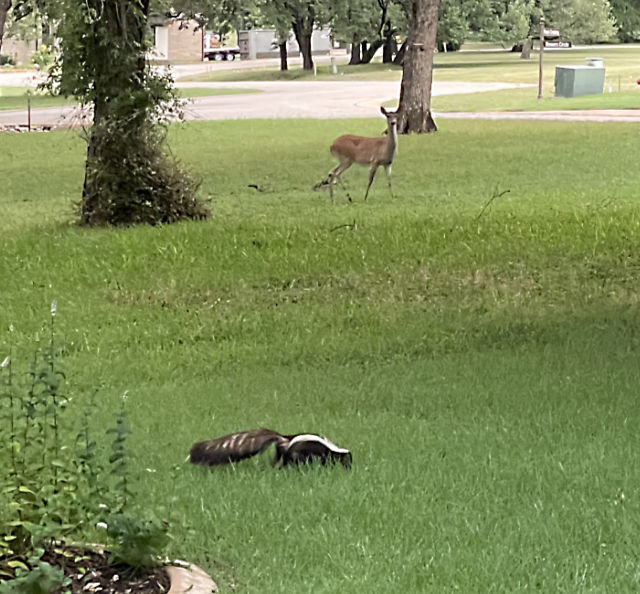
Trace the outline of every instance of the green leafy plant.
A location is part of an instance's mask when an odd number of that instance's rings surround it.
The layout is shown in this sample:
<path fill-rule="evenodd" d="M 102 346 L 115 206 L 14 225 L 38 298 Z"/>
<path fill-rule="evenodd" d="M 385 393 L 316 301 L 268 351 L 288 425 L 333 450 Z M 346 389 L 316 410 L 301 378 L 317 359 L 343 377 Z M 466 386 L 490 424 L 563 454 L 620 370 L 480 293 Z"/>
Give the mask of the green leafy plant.
<path fill-rule="evenodd" d="M 88 396 L 74 440 L 70 440 L 68 410 L 71 399 L 65 392 L 67 379 L 58 366 L 54 324 L 57 310 L 55 301 L 52 305 L 47 345 L 36 349 L 30 370 L 23 381 L 16 373 L 13 362 L 12 326 L 9 330 L 9 353 L 0 364 L 0 439 L 9 446 L 0 452 L 0 463 L 4 470 L 0 475 L 0 581 L 4 581 L 0 594 L 10 591 L 31 594 L 51 591 L 64 582 L 62 572 L 41 559 L 47 548 L 63 549 L 64 539 L 72 534 L 77 536 L 96 524 L 106 528 L 106 544 L 112 551 L 110 558 L 113 563 L 125 563 L 135 569 L 157 565 L 161 552 L 169 540 L 168 523 L 146 509 L 143 513 L 134 507 L 129 471 L 131 455 L 125 444 L 129 431 L 126 425 L 125 397 L 116 416 L 115 426 L 106 433 L 113 436 L 110 458 L 105 462 L 101 459 L 99 443 L 91 430 L 90 413 L 95 407 L 96 389 Z"/>
<path fill-rule="evenodd" d="M 9 471 L 0 478 L 2 505 L 6 512 L 0 520 L 0 538 L 3 557 L 30 555 L 45 539 L 63 537 L 75 528 L 86 514 L 86 502 L 79 496 L 82 492 L 76 465 L 66 446 L 61 443 L 60 422 L 68 401 L 63 392 L 64 374 L 57 368 L 55 352 L 54 325 L 56 306 L 54 301 L 51 312 L 49 345 L 36 349 L 26 383 L 16 381 L 11 354 L 3 360 L 0 396 L 4 441 L 9 444 L 6 465 Z M 0 563 L 0 572 L 6 568 Z"/>
<path fill-rule="evenodd" d="M 113 488 L 106 494 L 111 503 L 102 506 L 106 511 L 99 525 L 104 526 L 111 545 L 110 561 L 114 563 L 123 563 L 135 569 L 147 568 L 157 565 L 159 557 L 169 541 L 168 522 L 160 519 L 152 511 L 137 508 L 133 502 L 129 470 L 130 453 L 126 446 L 126 441 L 130 431 L 126 423 L 126 408 L 127 392 L 122 396 L 121 407 L 116 416 L 115 426 L 107 430 L 107 434 L 113 435 L 109 460 Z"/>
<path fill-rule="evenodd" d="M 52 47 L 42 44 L 38 50 L 33 54 L 31 58 L 31 62 L 40 70 L 46 71 L 52 67 L 55 61 L 55 55 Z"/>
<path fill-rule="evenodd" d="M 129 513 L 124 510 L 107 516 L 107 534 L 114 545 L 111 549 L 110 560 L 114 563 L 123 563 L 135 569 L 146 568 L 156 566 L 159 558 L 169 541 L 168 526 L 167 522 L 158 518 L 152 511 L 139 511 L 135 513 Z"/>
<path fill-rule="evenodd" d="M 69 584 L 70 580 L 64 576 L 62 569 L 53 566 L 43 561 L 36 554 L 31 561 L 31 566 L 21 563 L 16 566 L 16 576 L 10 581 L 0 582 L 0 594 L 49 594 L 59 587 Z"/>

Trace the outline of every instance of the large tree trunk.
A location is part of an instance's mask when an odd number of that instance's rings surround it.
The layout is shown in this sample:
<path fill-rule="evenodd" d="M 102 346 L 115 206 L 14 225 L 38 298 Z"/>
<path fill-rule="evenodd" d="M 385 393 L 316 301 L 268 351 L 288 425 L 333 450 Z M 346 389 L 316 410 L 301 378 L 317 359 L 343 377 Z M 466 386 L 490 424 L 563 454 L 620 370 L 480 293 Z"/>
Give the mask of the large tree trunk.
<path fill-rule="evenodd" d="M 285 41 L 279 44 L 280 68 L 281 71 L 288 71 L 288 63 L 287 42 Z"/>
<path fill-rule="evenodd" d="M 388 37 L 384 39 L 383 48 L 383 55 L 382 60 L 384 64 L 389 64 L 393 62 L 394 48 L 394 42 L 393 38 Z"/>
<path fill-rule="evenodd" d="M 309 16 L 305 18 L 299 18 L 294 21 L 292 25 L 293 29 L 303 60 L 303 70 L 313 70 L 314 64 L 313 65 L 311 40 L 313 29 L 313 16 Z"/>
<path fill-rule="evenodd" d="M 424 133 L 438 130 L 431 114 L 431 94 L 434 48 L 435 50 L 439 0 L 413 0 L 412 4 L 410 24 L 404 61 L 399 106 L 398 133 L 412 133 Z"/>
<path fill-rule="evenodd" d="M 93 122 L 89 135 L 80 216 L 80 223 L 87 226 L 167 223 L 187 218 L 203 218 L 208 213 L 199 204 L 195 195 L 197 187 L 163 151 L 164 135 L 157 129 L 155 97 L 166 83 L 148 71 L 145 58 L 145 39 L 150 0 L 87 0 L 89 9 L 100 11 L 101 18 L 85 26 L 80 38 L 86 43 L 85 74 L 92 82 Z"/>
<path fill-rule="evenodd" d="M 520 58 L 523 59 L 530 59 L 530 57 L 532 46 L 532 40 L 528 37 L 523 44 L 521 53 Z"/>
<path fill-rule="evenodd" d="M 12 4 L 12 0 L 0 0 L 0 52 L 1 54 L 2 44 L 4 33 L 5 25 L 7 16 Z"/>
<path fill-rule="evenodd" d="M 391 27 L 389 21 L 385 26 L 384 40 L 383 51 L 383 63 L 388 64 L 392 63 L 394 55 L 397 51 L 397 44 L 395 38 L 395 31 Z"/>
<path fill-rule="evenodd" d="M 406 38 L 405 40 L 400 48 L 397 52 L 393 62 L 395 64 L 393 65 L 401 66 L 403 63 L 407 45 L 407 43 Z"/>
<path fill-rule="evenodd" d="M 93 124 L 89 135 L 81 209 L 81 225 L 101 225 L 112 222 L 105 214 L 109 209 L 102 202 L 110 200 L 110 196 L 102 190 L 102 176 L 112 174 L 114 154 L 119 154 L 123 163 L 131 163 L 135 161 L 127 151 L 135 144 L 137 133 L 145 118 L 145 111 L 126 108 L 129 112 L 126 144 L 119 149 L 113 146 L 114 136 L 104 132 L 125 120 L 127 114 L 122 113 L 118 108 L 121 104 L 118 96 L 110 97 L 114 89 L 134 94 L 138 92 L 144 81 L 145 71 L 145 57 L 141 51 L 132 62 L 130 72 L 120 68 L 111 69 L 108 49 L 95 44 L 95 52 L 104 52 L 104 60 L 96 60 L 96 72 L 95 97 L 93 103 Z M 93 24 L 94 28 L 102 27 L 106 29 L 114 43 L 142 47 L 150 0 L 142 0 L 142 17 L 122 9 L 122 5 L 116 0 L 107 0 L 102 6 L 102 18 Z M 100 1 L 92 0 L 96 9 L 100 9 Z M 123 170 L 122 175 L 129 174 Z"/>
<path fill-rule="evenodd" d="M 349 65 L 357 65 L 362 63 L 361 52 L 361 47 L 358 34 L 354 32 L 351 47 L 351 53 L 350 58 Z"/>
<path fill-rule="evenodd" d="M 370 63 L 378 49 L 383 45 L 383 39 L 378 39 L 366 47 L 366 50 L 363 45 L 362 59 L 362 63 L 366 64 Z"/>

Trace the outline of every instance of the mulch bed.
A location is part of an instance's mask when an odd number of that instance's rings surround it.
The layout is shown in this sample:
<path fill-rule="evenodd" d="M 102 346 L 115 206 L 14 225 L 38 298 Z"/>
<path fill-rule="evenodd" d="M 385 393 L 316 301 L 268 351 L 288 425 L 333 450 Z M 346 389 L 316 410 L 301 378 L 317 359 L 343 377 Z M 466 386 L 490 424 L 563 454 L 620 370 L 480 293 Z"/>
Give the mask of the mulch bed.
<path fill-rule="evenodd" d="M 69 590 L 74 593 L 145 594 L 159 594 L 168 592 L 170 587 L 170 580 L 164 568 L 160 567 L 138 573 L 134 572 L 131 567 L 123 565 L 108 565 L 108 553 L 88 550 L 77 547 L 65 545 L 64 547 L 57 546 L 48 548 L 42 559 L 52 565 L 62 568 L 66 576 L 72 579 L 71 585 L 57 590 L 52 594 L 63 594 Z"/>

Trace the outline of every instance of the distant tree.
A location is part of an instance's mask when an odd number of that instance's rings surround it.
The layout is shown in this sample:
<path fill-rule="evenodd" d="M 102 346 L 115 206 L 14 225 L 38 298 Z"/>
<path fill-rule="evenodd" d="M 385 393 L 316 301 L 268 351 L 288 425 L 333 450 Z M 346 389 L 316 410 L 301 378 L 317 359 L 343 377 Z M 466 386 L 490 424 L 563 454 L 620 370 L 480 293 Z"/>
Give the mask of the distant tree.
<path fill-rule="evenodd" d="M 609 0 L 543 0 L 541 7 L 546 21 L 551 26 L 560 29 L 562 36 L 574 42 L 581 43 L 591 43 L 611 40 L 616 35 L 616 27 Z"/>
<path fill-rule="evenodd" d="M 298 44 L 303 61 L 303 70 L 313 70 L 314 65 L 313 61 L 311 40 L 314 29 L 323 25 L 328 21 L 328 0 L 262 0 L 260 3 L 261 9 L 265 15 L 277 16 L 275 25 L 279 34 L 284 32 L 282 23 L 287 23 L 292 30 Z"/>
<path fill-rule="evenodd" d="M 405 5 L 410 5 L 410 0 L 329 0 L 327 4 L 334 38 L 351 44 L 351 64 L 369 63 L 381 47 L 383 51 L 383 64 L 392 62 L 397 51 L 397 38 L 406 36 L 408 21 L 406 14 L 408 10 Z"/>
<path fill-rule="evenodd" d="M 470 3 L 464 3 L 457 0 L 440 0 L 436 46 L 438 49 L 443 48 L 450 51 L 459 49 L 469 34 L 469 17 L 468 8 Z"/>
<path fill-rule="evenodd" d="M 0 53 L 2 48 L 2 44 L 9 18 L 15 23 L 36 12 L 46 18 L 49 14 L 56 15 L 59 13 L 59 6 L 60 2 L 57 0 L 0 0 Z"/>
<path fill-rule="evenodd" d="M 637 0 L 610 0 L 612 10 L 616 23 L 621 41 L 626 42 L 640 41 L 640 2 Z"/>
<path fill-rule="evenodd" d="M 539 22 L 542 12 L 536 5 L 534 0 L 516 0 L 502 5 L 503 11 L 497 13 L 497 28 L 493 35 L 493 40 L 501 43 L 506 46 L 522 46 L 521 58 L 529 59 L 532 46 L 531 37 L 538 34 Z"/>
<path fill-rule="evenodd" d="M 398 130 L 401 134 L 414 132 L 419 133 L 429 132 L 438 130 L 431 114 L 431 94 L 433 63 L 433 55 L 435 47 L 438 21 L 439 0 L 413 0 L 411 8 L 411 17 L 403 66 L 403 73 L 400 93 Z"/>
<path fill-rule="evenodd" d="M 563 38 L 576 42 L 593 42 L 610 40 L 615 34 L 615 20 L 612 14 L 610 0 L 441 0 L 438 30 L 437 48 L 446 44 L 447 49 L 456 49 L 471 34 L 478 38 L 501 43 L 505 45 L 522 45 L 533 36 L 537 36 L 539 17 L 544 16 L 550 27 L 559 28 Z M 611 3 L 631 4 L 634 0 L 611 0 Z M 625 15 L 635 15 L 632 10 Z"/>
<path fill-rule="evenodd" d="M 406 6 L 403 11 L 403 0 L 376 0 L 374 4 L 374 31 L 369 30 L 369 35 L 361 44 L 363 63 L 369 63 L 379 49 L 383 47 L 383 63 L 389 63 L 393 61 L 393 56 L 397 50 L 395 39 L 399 33 L 406 35 L 408 24 L 406 16 Z"/>
<path fill-rule="evenodd" d="M 12 4 L 12 0 L 0 0 L 0 52 L 1 52 L 4 35 L 5 27 L 7 20 L 8 15 Z"/>
<path fill-rule="evenodd" d="M 291 31 L 291 18 L 289 14 L 278 11 L 279 6 L 268 0 L 258 0 L 257 7 L 261 19 L 275 29 L 276 39 L 278 46 L 280 61 L 280 70 L 284 71 L 288 70 L 288 54 L 287 45 Z"/>
<path fill-rule="evenodd" d="M 377 37 L 378 20 L 377 13 L 379 6 L 376 0 L 332 0 L 329 5 L 332 33 L 334 39 L 351 44 L 351 51 L 350 64 L 354 65 L 362 63 L 362 44 Z"/>
<path fill-rule="evenodd" d="M 202 26 L 218 35 L 223 43 L 230 32 L 239 28 L 246 13 L 255 7 L 255 3 L 251 0 L 155 0 L 150 8 L 152 13 L 171 14 L 197 20 Z"/>

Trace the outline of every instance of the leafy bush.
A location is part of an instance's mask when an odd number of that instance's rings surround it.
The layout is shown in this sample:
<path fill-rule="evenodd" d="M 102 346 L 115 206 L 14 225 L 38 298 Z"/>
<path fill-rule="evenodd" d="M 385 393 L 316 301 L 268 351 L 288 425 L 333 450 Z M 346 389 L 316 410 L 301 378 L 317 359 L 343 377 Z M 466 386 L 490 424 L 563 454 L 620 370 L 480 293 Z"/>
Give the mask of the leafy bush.
<path fill-rule="evenodd" d="M 1 55 L 0 53 L 0 66 L 12 66 L 16 64 L 15 60 L 11 56 L 5 55 Z"/>
<path fill-rule="evenodd" d="M 125 562 L 134 569 L 153 566 L 169 539 L 168 524 L 146 510 L 143 516 L 133 503 L 128 470 L 130 454 L 126 448 L 127 435 L 125 398 L 116 417 L 116 426 L 106 432 L 114 436 L 108 461 L 101 461 L 100 452 L 109 448 L 100 447 L 90 428 L 89 415 L 95 404 L 95 391 L 87 399 L 78 431 L 70 431 L 68 416 L 72 399 L 65 393 L 66 377 L 57 365 L 54 325 L 56 308 L 55 301 L 52 305 L 48 345 L 36 350 L 25 382 L 14 371 L 11 341 L 8 355 L 0 364 L 0 438 L 7 446 L 0 453 L 0 565 L 0 581 L 6 580 L 10 586 L 0 585 L 0 592 L 39 593 L 38 584 L 49 584 L 47 592 L 53 590 L 52 584 L 63 585 L 63 573 L 41 560 L 46 547 L 72 534 L 77 535 L 95 525 L 106 527 L 107 545 L 113 544 L 112 562 Z"/>
<path fill-rule="evenodd" d="M 107 534 L 114 545 L 111 550 L 110 560 L 114 563 L 123 563 L 135 568 L 153 567 L 158 564 L 158 559 L 169 542 L 168 527 L 166 522 L 160 519 L 152 512 L 148 511 L 134 515 L 121 511 L 107 517 Z"/>
<path fill-rule="evenodd" d="M 42 44 L 38 50 L 32 55 L 31 62 L 40 70 L 44 71 L 49 70 L 55 61 L 55 56 L 53 48 L 44 44 Z"/>
<path fill-rule="evenodd" d="M 14 579 L 0 583 L 0 594 L 49 594 L 61 586 L 67 585 L 70 580 L 64 577 L 62 569 L 53 566 L 41 560 L 37 556 L 32 560 L 31 568 L 23 564 L 17 568 L 16 575 Z"/>

